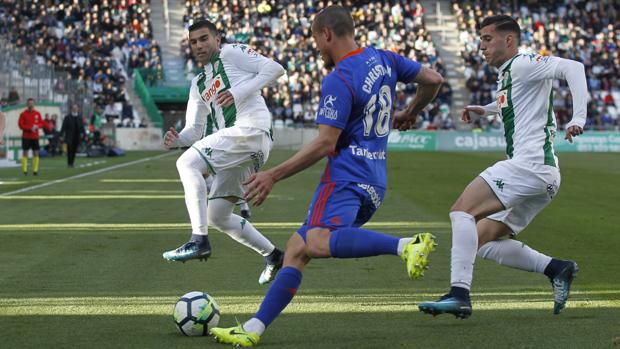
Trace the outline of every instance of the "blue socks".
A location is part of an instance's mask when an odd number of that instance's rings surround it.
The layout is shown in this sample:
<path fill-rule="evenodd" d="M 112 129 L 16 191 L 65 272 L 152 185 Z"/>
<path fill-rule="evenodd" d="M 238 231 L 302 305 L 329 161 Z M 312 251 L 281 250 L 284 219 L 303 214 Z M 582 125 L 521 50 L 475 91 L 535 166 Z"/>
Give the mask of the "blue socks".
<path fill-rule="evenodd" d="M 282 312 L 291 301 L 296 293 L 302 279 L 302 273 L 294 267 L 285 267 L 279 271 L 276 278 L 268 291 L 255 316 L 255 318 L 259 319 L 266 327 L 270 325 L 273 320 Z"/>
<path fill-rule="evenodd" d="M 330 245 L 330 250 L 332 257 L 339 258 L 350 258 L 365 257 L 390 254 L 393 255 L 398 255 L 398 248 L 399 238 L 376 232 L 359 228 L 342 228 L 331 232 Z"/>

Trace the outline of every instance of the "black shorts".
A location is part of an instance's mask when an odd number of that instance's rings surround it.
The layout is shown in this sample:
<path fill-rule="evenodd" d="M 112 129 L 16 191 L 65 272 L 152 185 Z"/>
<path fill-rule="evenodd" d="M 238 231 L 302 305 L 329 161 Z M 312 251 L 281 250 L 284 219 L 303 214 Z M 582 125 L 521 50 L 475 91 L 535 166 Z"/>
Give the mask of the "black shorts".
<path fill-rule="evenodd" d="M 30 139 L 22 138 L 22 150 L 28 150 L 30 149 L 38 151 L 40 149 L 39 140 L 37 139 Z"/>

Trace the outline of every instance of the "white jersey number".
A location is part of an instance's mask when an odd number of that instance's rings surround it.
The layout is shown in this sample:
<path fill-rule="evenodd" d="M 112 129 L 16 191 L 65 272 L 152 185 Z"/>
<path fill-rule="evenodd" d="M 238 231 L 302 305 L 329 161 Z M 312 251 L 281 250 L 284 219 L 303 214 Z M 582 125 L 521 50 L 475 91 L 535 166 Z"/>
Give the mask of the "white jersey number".
<path fill-rule="evenodd" d="M 376 102 L 378 97 L 379 99 L 380 109 L 378 115 L 375 130 L 377 137 L 383 137 L 389 134 L 390 128 L 390 118 L 392 105 L 391 90 L 389 86 L 383 85 L 380 90 L 379 93 L 372 96 L 364 109 L 364 113 L 365 115 L 363 120 L 364 124 L 364 135 L 369 136 L 372 130 L 374 120 L 373 116 L 376 109 Z"/>

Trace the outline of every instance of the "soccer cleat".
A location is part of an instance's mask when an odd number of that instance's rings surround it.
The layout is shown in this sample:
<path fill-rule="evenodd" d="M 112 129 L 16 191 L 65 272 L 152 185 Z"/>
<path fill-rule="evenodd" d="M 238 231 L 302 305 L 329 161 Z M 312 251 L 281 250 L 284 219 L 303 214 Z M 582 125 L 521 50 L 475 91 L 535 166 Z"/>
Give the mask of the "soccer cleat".
<path fill-rule="evenodd" d="M 207 239 L 202 245 L 195 241 L 190 241 L 186 243 L 174 250 L 167 251 L 163 253 L 163 258 L 170 261 L 179 261 L 184 262 L 188 260 L 194 259 L 205 260 L 210 257 L 211 253 L 211 247 Z"/>
<path fill-rule="evenodd" d="M 561 310 L 564 309 L 567 300 L 569 296 L 571 284 L 576 275 L 579 270 L 577 264 L 573 261 L 567 261 L 566 267 L 555 277 L 550 279 L 554 295 L 554 305 L 553 314 L 560 314 Z"/>
<path fill-rule="evenodd" d="M 446 294 L 440 298 L 440 300 L 433 302 L 427 302 L 419 304 L 418 307 L 420 311 L 434 316 L 445 313 L 453 314 L 456 318 L 465 319 L 469 317 L 472 313 L 472 309 L 470 301 L 454 296 L 450 294 Z"/>
<path fill-rule="evenodd" d="M 424 276 L 424 270 L 428 268 L 428 257 L 431 252 L 435 250 L 436 245 L 433 234 L 428 233 L 420 233 L 413 236 L 413 240 L 406 245 L 401 256 L 401 259 L 406 262 L 407 272 L 411 279 L 417 279 Z"/>
<path fill-rule="evenodd" d="M 278 271 L 282 268 L 283 264 L 284 253 L 280 252 L 280 258 L 274 263 L 270 262 L 266 257 L 266 262 L 265 267 L 261 274 L 259 278 L 259 284 L 263 285 L 269 283 L 274 280 Z"/>
<path fill-rule="evenodd" d="M 257 346 L 261 337 L 256 333 L 252 332 L 248 332 L 244 330 L 241 324 L 239 324 L 235 327 L 227 328 L 221 328 L 215 327 L 210 330 L 210 334 L 214 337 L 217 342 L 227 344 L 231 344 L 236 347 L 250 347 Z"/>

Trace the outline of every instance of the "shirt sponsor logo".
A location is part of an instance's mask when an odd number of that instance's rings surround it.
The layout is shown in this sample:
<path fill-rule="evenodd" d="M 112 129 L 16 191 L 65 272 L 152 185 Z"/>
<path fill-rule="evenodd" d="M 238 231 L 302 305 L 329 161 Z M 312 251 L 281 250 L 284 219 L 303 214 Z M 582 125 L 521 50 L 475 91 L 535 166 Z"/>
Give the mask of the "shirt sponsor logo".
<path fill-rule="evenodd" d="M 497 95 L 497 103 L 499 108 L 509 107 L 508 106 L 508 101 L 507 94 L 507 90 L 501 90 Z"/>
<path fill-rule="evenodd" d="M 333 108 L 334 106 L 333 104 L 337 99 L 338 98 L 332 95 L 327 95 L 325 98 L 324 102 L 324 106 L 327 107 Z"/>
<path fill-rule="evenodd" d="M 376 209 L 378 209 L 382 202 L 381 199 L 373 186 L 366 184 L 359 184 L 358 182 L 357 186 L 363 189 L 370 195 L 371 199 L 372 202 Z"/>
<path fill-rule="evenodd" d="M 205 90 L 202 95 L 203 99 L 206 101 L 212 101 L 212 100 L 216 94 L 224 89 L 225 89 L 225 85 L 221 77 L 222 76 L 217 76 L 213 81 L 210 87 L 206 89 Z"/>
<path fill-rule="evenodd" d="M 337 97 L 332 95 L 327 95 L 324 99 L 323 106 L 319 109 L 318 114 L 319 115 L 331 120 L 336 120 L 338 117 L 338 110 L 334 108 L 334 103 L 337 99 Z"/>
<path fill-rule="evenodd" d="M 378 151 L 372 152 L 367 149 L 368 148 L 363 148 L 353 145 L 349 145 L 350 150 L 351 148 L 352 155 L 357 156 L 363 157 L 370 160 L 386 160 L 386 152 L 384 151 Z"/>

